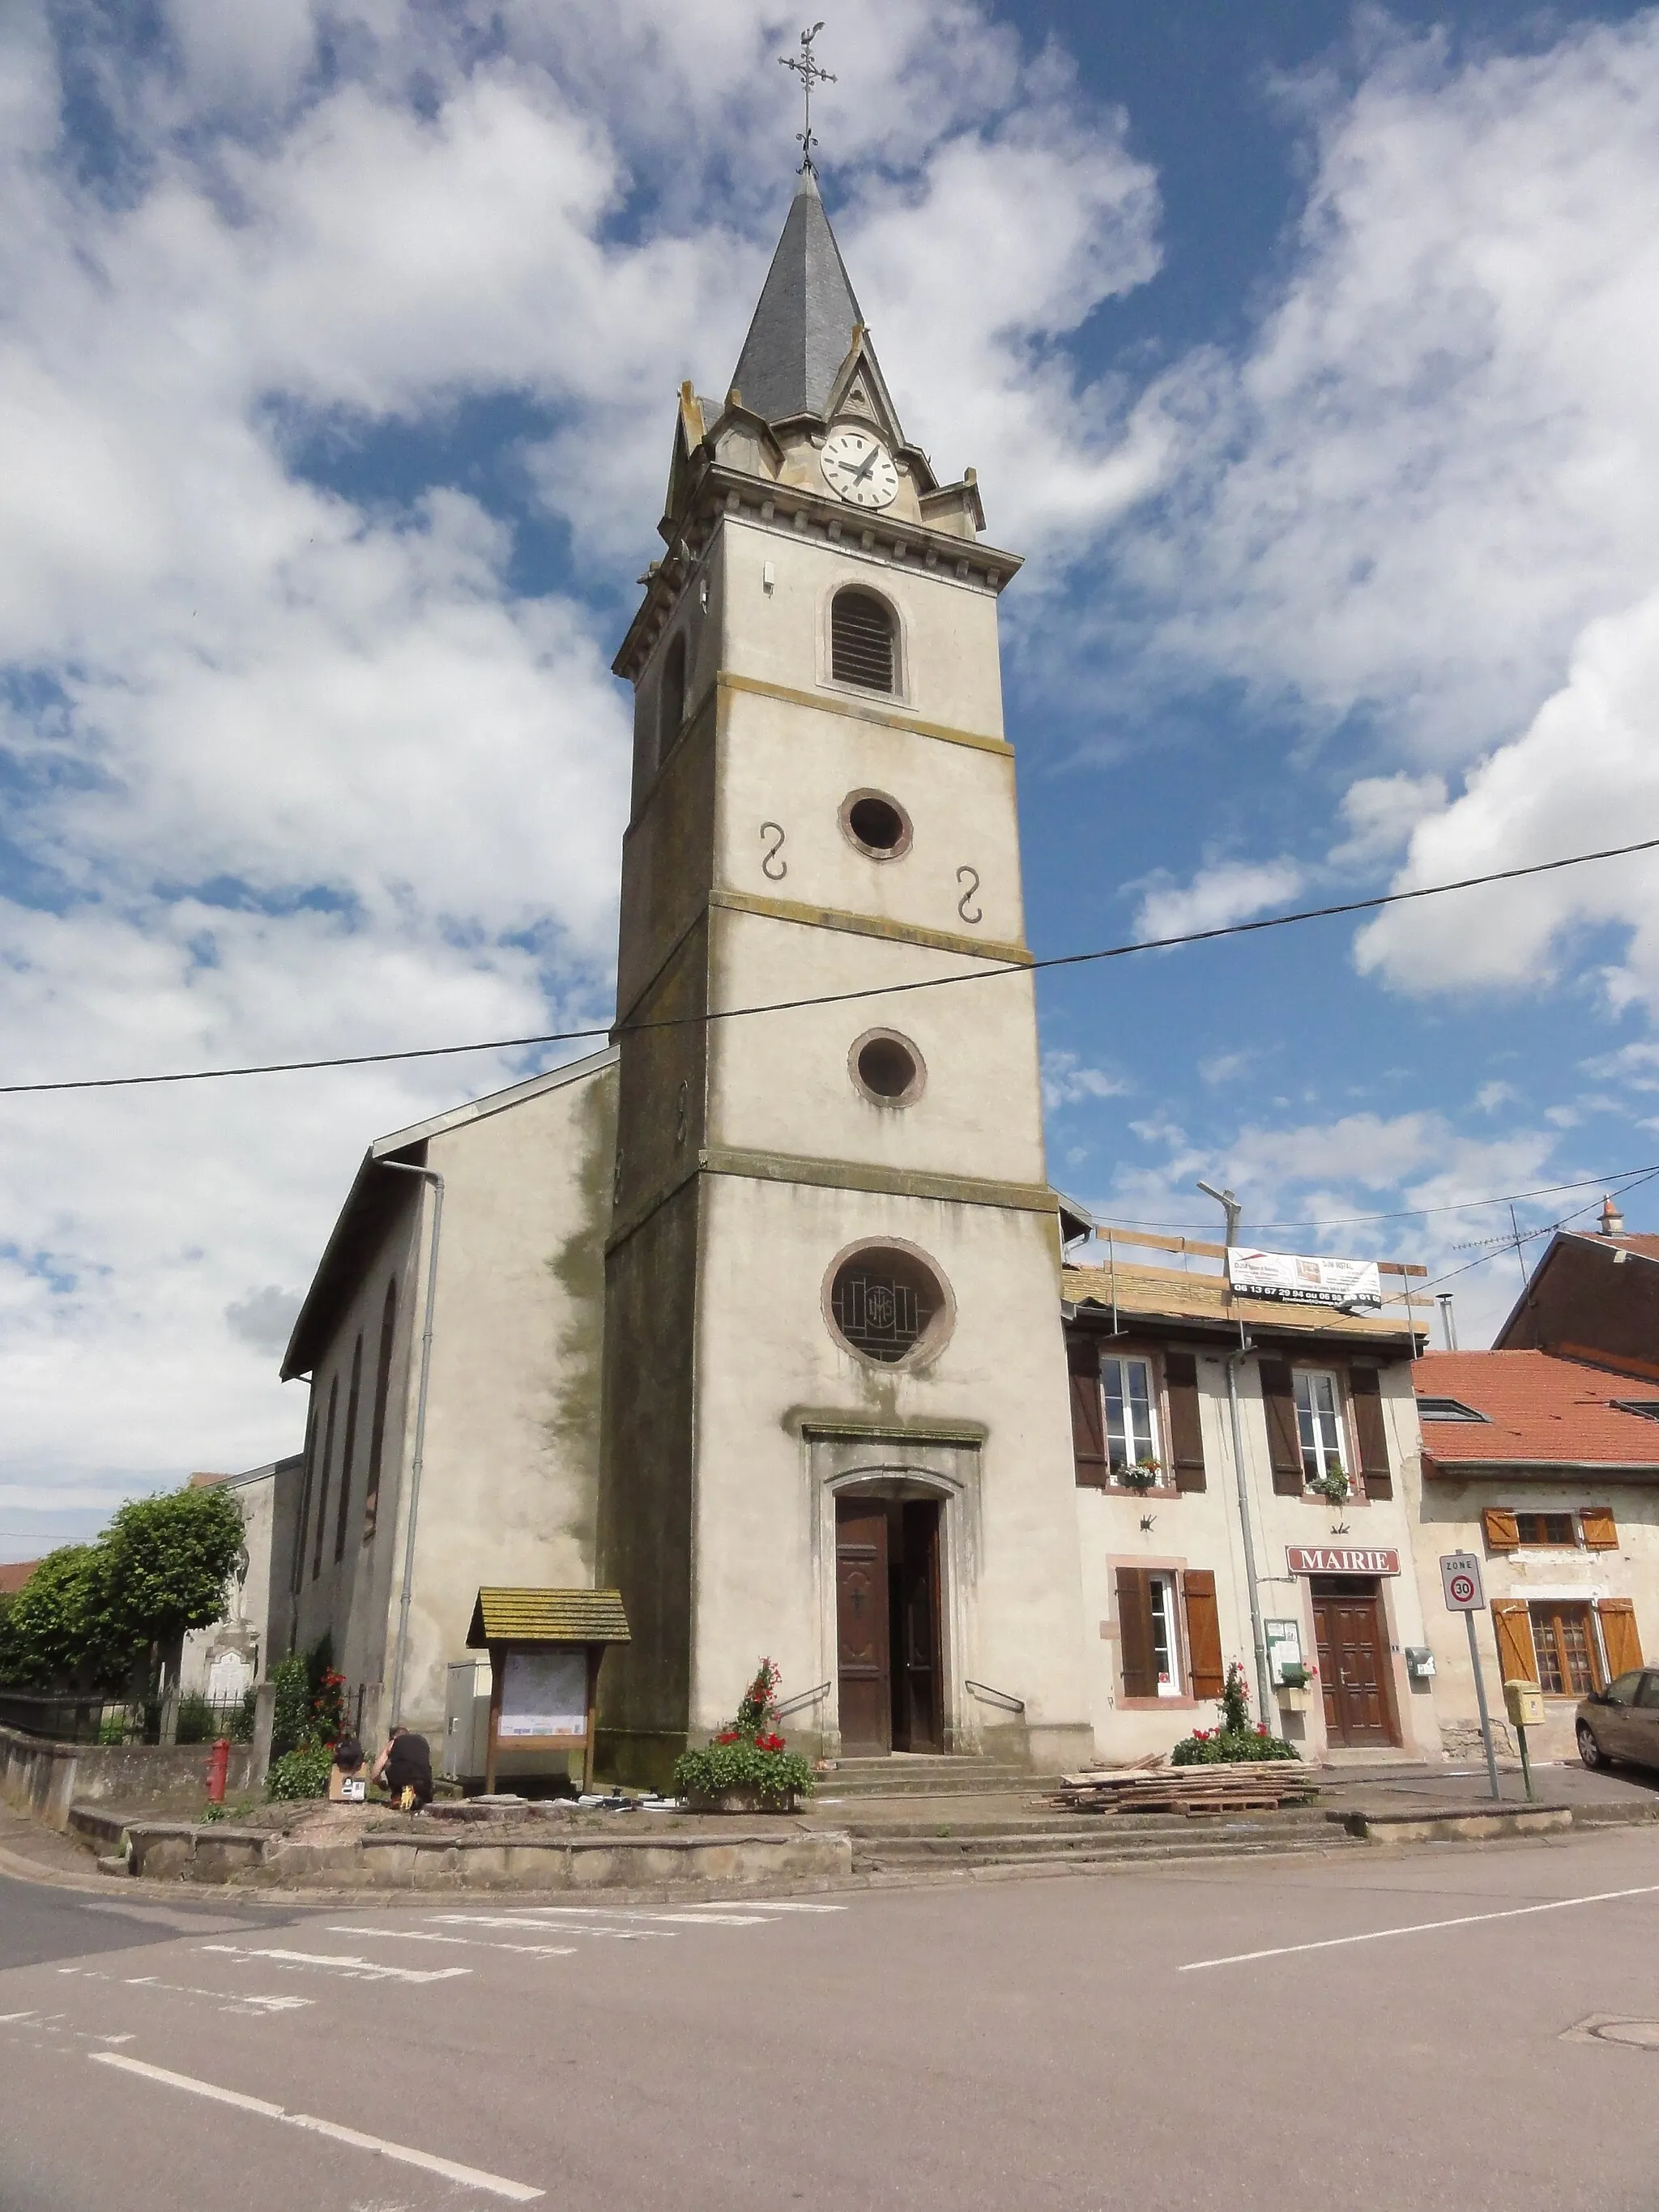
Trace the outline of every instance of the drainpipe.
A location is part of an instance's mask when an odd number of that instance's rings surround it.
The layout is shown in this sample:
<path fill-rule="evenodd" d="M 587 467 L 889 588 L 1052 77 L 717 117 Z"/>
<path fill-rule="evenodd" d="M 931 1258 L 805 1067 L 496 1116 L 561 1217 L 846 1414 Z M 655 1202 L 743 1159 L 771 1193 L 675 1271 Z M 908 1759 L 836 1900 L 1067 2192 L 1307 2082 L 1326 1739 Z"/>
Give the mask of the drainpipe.
<path fill-rule="evenodd" d="M 1261 1607 L 1252 1522 L 1248 1492 L 1236 1370 L 1254 1346 L 1242 1332 L 1239 1348 L 1228 1355 L 1226 1361 L 1233 1461 L 1252 1628 L 1259 1718 L 1267 1723 L 1269 1691 L 1264 1629 Z"/>
<path fill-rule="evenodd" d="M 1263 1724 L 1269 1721 L 1269 1688 L 1264 1627 L 1261 1614 L 1253 1528 L 1247 1481 L 1237 1377 L 1237 1370 L 1254 1346 L 1239 1322 L 1239 1347 L 1226 1358 L 1233 1462 L 1252 1630 L 1258 1718 Z M 1228 1249 L 1237 1244 L 1242 1206 L 1231 1188 L 1218 1188 L 1200 1178 L 1196 1187 L 1223 1206 L 1226 1219 L 1225 1241 Z"/>
<path fill-rule="evenodd" d="M 400 1723 L 414 1565 L 416 1520 L 422 1469 L 444 1188 L 443 1175 L 430 1168 L 394 1160 L 382 1160 L 380 1166 L 418 1176 L 430 1183 L 434 1195 L 424 1307 L 420 1366 L 403 1571 L 395 1649 L 389 1726 Z"/>

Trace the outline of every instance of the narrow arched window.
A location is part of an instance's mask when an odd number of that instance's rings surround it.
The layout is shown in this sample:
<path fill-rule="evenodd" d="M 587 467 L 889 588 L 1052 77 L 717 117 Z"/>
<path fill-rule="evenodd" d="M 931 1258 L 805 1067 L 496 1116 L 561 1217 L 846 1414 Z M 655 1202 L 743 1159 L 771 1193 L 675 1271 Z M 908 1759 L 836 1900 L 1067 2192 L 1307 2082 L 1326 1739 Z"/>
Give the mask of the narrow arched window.
<path fill-rule="evenodd" d="M 395 1279 L 388 1281 L 384 1302 L 377 1362 L 363 1525 L 362 1540 L 366 1544 L 374 1538 L 376 1528 L 397 1313 L 397 1291 Z"/>
<path fill-rule="evenodd" d="M 659 696 L 659 761 L 665 760 L 680 737 L 684 718 L 687 656 L 685 637 L 682 631 L 669 645 L 665 659 Z"/>
<path fill-rule="evenodd" d="M 343 1559 L 348 1529 L 351 1486 L 358 1422 L 362 1368 L 363 1336 L 359 1331 L 355 1342 L 349 1391 L 333 1555 L 337 1565 Z"/>
<path fill-rule="evenodd" d="M 893 614 L 885 602 L 869 592 L 851 588 L 838 592 L 832 603 L 830 613 L 831 672 L 835 680 L 889 694 L 895 690 L 895 641 Z"/>
<path fill-rule="evenodd" d="M 311 1577 L 314 1582 L 320 1571 L 324 1544 L 331 1464 L 334 1448 L 339 1378 L 337 1370 L 331 1381 L 328 1398 L 311 1570 Z"/>

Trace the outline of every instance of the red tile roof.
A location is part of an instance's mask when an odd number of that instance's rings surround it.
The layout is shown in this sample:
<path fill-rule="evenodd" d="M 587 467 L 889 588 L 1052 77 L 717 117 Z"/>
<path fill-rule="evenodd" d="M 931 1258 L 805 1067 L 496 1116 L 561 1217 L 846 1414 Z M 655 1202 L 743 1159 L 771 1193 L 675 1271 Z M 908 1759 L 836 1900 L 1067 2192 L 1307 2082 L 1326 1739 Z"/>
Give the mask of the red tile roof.
<path fill-rule="evenodd" d="M 1617 1401 L 1659 1401 L 1659 1388 L 1537 1350 L 1426 1352 L 1413 1364 L 1417 1398 L 1451 1398 L 1487 1417 L 1483 1422 L 1426 1419 L 1423 1423 L 1425 1473 L 1454 1472 L 1459 1465 L 1593 1465 L 1659 1469 L 1659 1419 L 1621 1410 Z"/>
<path fill-rule="evenodd" d="M 37 1559 L 24 1562 L 0 1564 L 0 1595 L 14 1595 L 21 1590 L 40 1563 Z"/>

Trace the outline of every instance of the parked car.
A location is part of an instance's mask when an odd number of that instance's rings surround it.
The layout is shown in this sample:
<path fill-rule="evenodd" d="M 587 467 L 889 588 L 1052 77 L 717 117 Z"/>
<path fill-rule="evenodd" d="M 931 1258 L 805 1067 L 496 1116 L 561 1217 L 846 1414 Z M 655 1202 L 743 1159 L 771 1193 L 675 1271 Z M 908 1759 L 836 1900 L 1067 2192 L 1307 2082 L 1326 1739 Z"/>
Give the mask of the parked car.
<path fill-rule="evenodd" d="M 1576 1729 L 1578 1751 L 1585 1766 L 1595 1771 L 1618 1760 L 1659 1770 L 1659 1669 L 1636 1669 L 1620 1675 L 1605 1688 L 1582 1699 L 1576 1711 Z"/>

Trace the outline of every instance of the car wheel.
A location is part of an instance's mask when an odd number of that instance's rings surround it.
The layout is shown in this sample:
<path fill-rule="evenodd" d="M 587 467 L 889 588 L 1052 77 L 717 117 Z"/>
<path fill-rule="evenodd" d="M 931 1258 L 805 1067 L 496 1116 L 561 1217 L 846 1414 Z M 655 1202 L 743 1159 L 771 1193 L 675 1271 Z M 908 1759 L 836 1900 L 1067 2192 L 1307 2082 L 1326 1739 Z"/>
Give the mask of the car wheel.
<path fill-rule="evenodd" d="M 1581 1723 L 1577 1729 L 1577 1740 L 1579 1754 L 1584 1766 L 1593 1771 L 1602 1770 L 1610 1763 L 1589 1727 Z"/>

